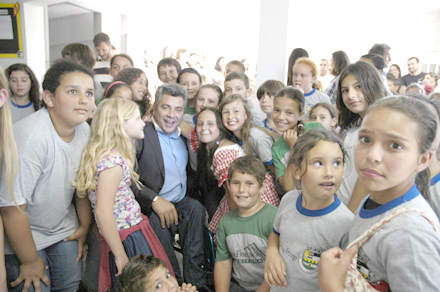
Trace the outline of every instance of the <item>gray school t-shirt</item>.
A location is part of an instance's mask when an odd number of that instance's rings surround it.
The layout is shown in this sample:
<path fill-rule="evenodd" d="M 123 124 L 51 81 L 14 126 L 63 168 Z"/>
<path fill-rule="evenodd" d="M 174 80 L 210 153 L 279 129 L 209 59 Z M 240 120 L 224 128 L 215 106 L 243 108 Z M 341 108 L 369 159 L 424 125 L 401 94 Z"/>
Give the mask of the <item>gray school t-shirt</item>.
<path fill-rule="evenodd" d="M 25 119 L 14 124 L 14 131 L 19 157 L 19 169 L 16 183 L 14 187 L 14 193 L 17 204 L 22 205 L 26 204 L 26 211 L 37 250 L 41 250 L 66 238 L 74 233 L 79 226 L 75 208 L 72 202 L 75 188 L 71 185 L 76 176 L 76 172 L 79 167 L 82 153 L 89 140 L 90 128 L 86 122 L 75 128 L 75 136 L 70 143 L 64 142 L 56 132 L 51 120 L 47 109 L 43 108 Z M 16 206 L 3 180 L 0 186 L 0 207 Z M 5 242 L 5 254 L 14 254 L 6 239 Z"/>
<path fill-rule="evenodd" d="M 272 165 L 273 163 L 272 152 L 272 148 L 274 141 L 272 137 L 262 130 L 256 127 L 252 127 L 250 131 L 249 140 L 249 144 L 255 155 L 266 165 Z"/>
<path fill-rule="evenodd" d="M 310 113 L 313 106 L 318 103 L 325 102 L 331 104 L 330 98 L 324 93 L 318 90 L 314 89 L 309 93 L 304 95 L 305 99 L 304 110 L 304 119 L 307 120 L 310 118 Z"/>
<path fill-rule="evenodd" d="M 390 221 L 363 244 L 359 251 L 358 262 L 358 270 L 371 282 L 384 281 L 389 284 L 392 291 L 439 291 L 440 267 L 440 237 L 434 230 L 433 226 L 423 217 L 419 214 L 414 212 L 406 212 L 396 217 Z M 369 210 L 365 209 L 363 204 L 360 208 L 359 213 L 355 218 L 349 234 L 349 242 L 353 241 L 375 224 L 385 217 L 401 208 L 410 207 L 424 211 L 435 223 L 439 228 L 439 220 L 432 209 L 414 185 L 412 189 L 403 195 L 379 207 Z"/>
<path fill-rule="evenodd" d="M 430 200 L 431 200 L 430 204 L 439 219 L 440 217 L 440 173 L 431 179 L 430 184 L 430 189 L 429 187 L 430 193 Z"/>
<path fill-rule="evenodd" d="M 355 168 L 354 161 L 354 148 L 357 142 L 358 138 L 359 126 L 352 126 L 348 131 L 344 140 L 344 147 L 347 154 L 347 158 L 344 169 L 344 178 L 341 183 L 340 187 L 336 194 L 341 201 L 343 203 L 347 206 L 351 198 L 358 176 Z"/>
<path fill-rule="evenodd" d="M 19 121 L 25 118 L 35 112 L 35 110 L 34 106 L 31 101 L 28 105 L 22 106 L 15 105 L 9 97 L 8 101 L 11 113 L 12 123 L 14 124 Z"/>
<path fill-rule="evenodd" d="M 277 215 L 274 222 L 274 232 L 280 235 L 280 242 L 279 251 L 286 264 L 287 272 L 286 278 L 287 284 L 286 288 L 280 288 L 272 286 L 271 291 L 319 291 L 318 274 L 318 264 L 321 253 L 335 246 L 345 246 L 348 233 L 354 216 L 344 204 L 343 205 L 335 195 L 335 201 L 329 206 L 320 210 L 309 210 L 302 207 L 301 199 L 302 197 L 299 191 L 294 190 L 285 194 L 282 199 Z"/>

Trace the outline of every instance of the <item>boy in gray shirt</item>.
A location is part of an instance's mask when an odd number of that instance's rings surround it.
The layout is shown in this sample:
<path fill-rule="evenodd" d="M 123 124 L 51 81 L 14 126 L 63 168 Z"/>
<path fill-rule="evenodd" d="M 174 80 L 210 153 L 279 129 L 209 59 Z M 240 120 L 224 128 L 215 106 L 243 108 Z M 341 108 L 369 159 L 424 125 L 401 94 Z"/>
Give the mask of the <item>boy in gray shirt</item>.
<path fill-rule="evenodd" d="M 4 220 L 6 237 L 5 248 L 9 291 L 19 291 L 33 287 L 35 291 L 41 287 L 41 291 L 59 290 L 68 291 L 77 291 L 81 279 L 82 267 L 81 259 L 85 238 L 90 225 L 91 213 L 90 204 L 87 198 L 82 199 L 75 197 L 76 209 L 72 202 L 75 190 L 72 184 L 79 166 L 82 152 L 88 141 L 90 133 L 89 126 L 85 122 L 92 114 L 95 108 L 93 74 L 81 65 L 66 61 L 62 61 L 53 65 L 46 74 L 43 84 L 44 108 L 40 110 L 14 125 L 15 138 L 19 155 L 19 169 L 14 189 L 15 201 L 10 195 L 2 180 L 0 187 L 0 210 Z"/>

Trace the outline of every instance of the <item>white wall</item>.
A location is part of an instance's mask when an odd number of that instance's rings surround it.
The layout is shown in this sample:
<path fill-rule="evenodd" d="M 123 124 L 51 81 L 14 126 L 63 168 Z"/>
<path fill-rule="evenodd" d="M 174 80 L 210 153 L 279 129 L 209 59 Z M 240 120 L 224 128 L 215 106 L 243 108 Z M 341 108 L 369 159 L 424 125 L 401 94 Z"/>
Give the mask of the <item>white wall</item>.
<path fill-rule="evenodd" d="M 290 52 L 297 47 L 302 47 L 308 51 L 311 59 L 317 62 L 322 58 L 329 59 L 334 51 L 343 50 L 348 54 L 351 62 L 357 61 L 361 55 L 366 54 L 374 43 L 386 43 L 391 46 L 391 64 L 398 63 L 406 74 L 407 69 L 406 62 L 408 58 L 414 55 L 418 56 L 423 64 L 433 60 L 426 51 L 436 49 L 437 63 L 440 63 L 438 51 L 440 30 L 437 30 L 437 37 L 434 31 L 434 22 L 440 23 L 438 16 L 428 17 L 430 8 L 436 9 L 440 8 L 440 2 L 425 0 L 414 1 L 376 0 L 354 2 L 349 0 L 327 1 L 323 0 L 311 1 L 302 1 L 292 0 L 289 9 L 290 17 L 288 47 Z"/>
<path fill-rule="evenodd" d="M 93 44 L 94 30 L 93 32 L 94 12 L 88 12 L 88 13 L 52 19 L 49 20 L 49 29 L 50 51 L 50 60 L 52 64 L 56 60 L 61 58 L 62 49 L 67 45 L 71 43 L 82 43 L 94 48 Z"/>

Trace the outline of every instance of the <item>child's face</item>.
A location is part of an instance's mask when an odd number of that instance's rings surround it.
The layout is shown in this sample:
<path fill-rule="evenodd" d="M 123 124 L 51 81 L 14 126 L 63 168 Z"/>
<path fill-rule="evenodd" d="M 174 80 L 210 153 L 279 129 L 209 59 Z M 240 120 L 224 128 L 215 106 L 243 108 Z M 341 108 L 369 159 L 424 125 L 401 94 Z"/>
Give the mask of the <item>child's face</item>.
<path fill-rule="evenodd" d="M 362 184 L 366 187 L 374 201 L 381 204 L 385 203 L 401 195 L 410 189 L 414 185 L 416 174 L 426 168 L 430 160 L 428 154 L 419 155 L 419 145 L 416 138 L 420 130 L 421 130 L 417 122 L 400 112 L 387 108 L 380 108 L 368 114 L 363 120 L 359 134 L 359 138 L 354 151 L 355 166 Z"/>
<path fill-rule="evenodd" d="M 207 110 L 199 114 L 197 118 L 196 130 L 199 138 L 200 138 L 201 142 L 206 143 L 209 148 L 212 148 L 221 135 L 221 132 L 219 128 L 217 123 L 215 114 L 211 110 Z"/>
<path fill-rule="evenodd" d="M 233 102 L 225 105 L 222 110 L 221 115 L 222 113 L 222 121 L 225 127 L 230 131 L 239 136 L 242 136 L 240 134 L 247 117 L 246 111 L 242 102 L 237 100 Z"/>
<path fill-rule="evenodd" d="M 214 89 L 210 88 L 203 88 L 199 90 L 198 95 L 195 106 L 196 112 L 199 113 L 203 108 L 208 107 L 212 107 L 217 108 L 219 104 L 219 98 L 218 94 Z"/>
<path fill-rule="evenodd" d="M 299 111 L 297 102 L 287 97 L 277 97 L 274 101 L 274 108 L 272 116 L 275 125 L 277 129 L 283 132 L 290 129 L 294 129 L 297 125 L 299 120 L 303 117 L 304 113 Z"/>
<path fill-rule="evenodd" d="M 60 83 L 53 94 L 48 91 L 44 91 L 44 99 L 47 106 L 52 112 L 51 117 L 54 123 L 61 125 L 65 128 L 74 128 L 87 120 L 93 113 L 95 109 L 94 90 L 94 80 L 88 75 L 81 72 L 72 72 L 66 73 L 61 77 Z"/>
<path fill-rule="evenodd" d="M 121 86 L 117 88 L 109 98 L 113 98 L 117 99 L 119 98 L 123 99 L 132 100 L 133 98 L 133 94 L 131 89 L 125 86 Z"/>
<path fill-rule="evenodd" d="M 436 85 L 435 80 L 430 74 L 426 74 L 423 80 L 423 84 L 425 85 L 429 85 L 433 87 L 437 86 Z"/>
<path fill-rule="evenodd" d="M 147 92 L 147 88 L 146 84 L 147 82 L 147 78 L 145 74 L 143 73 L 142 73 L 135 82 L 133 82 L 130 86 L 131 90 L 132 88 L 133 100 L 138 101 L 144 100 L 143 99 L 144 97 Z"/>
<path fill-rule="evenodd" d="M 159 266 L 153 271 L 148 275 L 144 285 L 144 291 L 147 292 L 169 292 L 167 291 L 178 292 L 179 290 L 179 286 L 176 279 L 171 275 L 167 268 L 163 267 L 164 266 Z"/>
<path fill-rule="evenodd" d="M 368 104 L 365 98 L 362 90 L 361 85 L 357 79 L 351 74 L 341 81 L 341 86 L 342 98 L 345 105 L 350 112 L 356 113 L 362 116 L 364 115 L 368 107 Z"/>
<path fill-rule="evenodd" d="M 225 81 L 224 86 L 224 97 L 228 96 L 232 94 L 239 94 L 246 98 L 248 98 L 249 97 L 251 93 L 251 89 L 246 89 L 246 87 L 244 83 L 241 79 L 234 79 L 229 81 Z"/>
<path fill-rule="evenodd" d="M 118 74 L 119 72 L 126 68 L 131 68 L 133 67 L 128 59 L 122 56 L 117 56 L 113 61 L 113 62 L 112 66 L 110 70 L 110 74 L 114 79 Z"/>
<path fill-rule="evenodd" d="M 264 188 L 264 187 L 260 185 L 258 181 L 254 175 L 246 174 L 236 171 L 235 171 L 230 179 L 228 183 L 229 191 L 230 189 L 231 198 L 240 210 L 245 210 L 250 211 L 250 210 L 258 208 L 260 200 L 260 195 Z"/>
<path fill-rule="evenodd" d="M 181 75 L 180 82 L 180 83 L 186 90 L 188 94 L 188 100 L 193 100 L 195 97 L 199 89 L 200 85 L 200 81 L 198 75 L 197 75 L 193 73 L 185 73 Z"/>
<path fill-rule="evenodd" d="M 273 110 L 274 102 L 274 96 L 268 94 L 270 93 L 266 92 L 264 94 L 259 101 L 260 102 L 260 106 L 263 112 L 267 114 L 272 114 Z"/>
<path fill-rule="evenodd" d="M 31 86 L 31 81 L 29 75 L 24 71 L 13 71 L 10 75 L 9 81 L 13 95 L 16 97 L 27 97 L 29 93 Z"/>
<path fill-rule="evenodd" d="M 307 154 L 307 159 L 304 159 L 301 164 L 301 169 L 294 172 L 295 175 L 295 179 L 301 181 L 301 190 L 305 200 L 303 200 L 303 206 L 308 209 L 321 209 L 330 205 L 334 200 L 333 196 L 339 188 L 343 178 L 344 173 L 343 168 L 343 154 L 340 146 L 336 143 L 325 141 L 319 141 Z"/>
<path fill-rule="evenodd" d="M 308 93 L 312 90 L 312 86 L 315 81 L 316 83 L 316 76 L 312 76 L 312 68 L 309 66 L 305 64 L 301 63 L 294 65 L 293 69 L 293 86 L 295 87 L 299 87 L 305 92 L 303 93 Z"/>
<path fill-rule="evenodd" d="M 395 86 L 393 81 L 388 80 L 388 82 L 389 90 L 393 93 L 397 93 L 399 88 L 397 87 L 399 86 Z"/>
<path fill-rule="evenodd" d="M 143 131 L 145 124 L 142 120 L 140 114 L 141 113 L 137 110 L 133 117 L 132 117 L 124 122 L 124 129 L 126 133 L 129 137 L 130 139 L 135 140 L 143 139 L 144 137 L 144 131 Z"/>
<path fill-rule="evenodd" d="M 177 69 L 175 66 L 171 66 L 165 65 L 167 66 L 161 66 L 159 69 L 159 79 L 164 83 L 176 83 L 177 81 L 178 74 Z"/>
<path fill-rule="evenodd" d="M 225 70 L 225 76 L 226 76 L 230 73 L 234 72 L 238 72 L 245 73 L 243 72 L 242 72 L 242 68 L 240 66 L 232 64 L 227 64 Z"/>
<path fill-rule="evenodd" d="M 337 117 L 332 118 L 330 112 L 325 108 L 321 106 L 319 106 L 313 110 L 310 115 L 311 119 L 319 122 L 328 130 L 332 131 L 336 125 L 337 121 Z"/>

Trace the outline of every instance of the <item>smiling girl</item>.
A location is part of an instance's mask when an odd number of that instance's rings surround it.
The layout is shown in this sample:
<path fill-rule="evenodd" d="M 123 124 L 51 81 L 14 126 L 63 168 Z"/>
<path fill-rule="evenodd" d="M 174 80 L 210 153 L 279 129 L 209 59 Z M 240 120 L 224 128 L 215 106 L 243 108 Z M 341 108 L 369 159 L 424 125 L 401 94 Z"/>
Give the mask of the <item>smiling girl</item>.
<path fill-rule="evenodd" d="M 143 120 L 148 120 L 149 116 L 148 110 L 150 107 L 150 103 L 151 95 L 148 89 L 148 80 L 145 74 L 141 69 L 135 68 L 126 68 L 119 72 L 113 81 L 122 81 L 129 85 L 132 91 L 132 98 L 139 106 Z"/>

